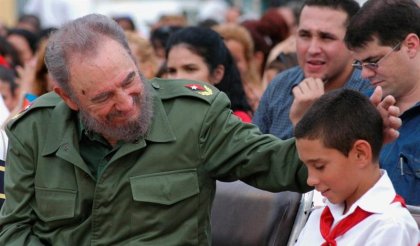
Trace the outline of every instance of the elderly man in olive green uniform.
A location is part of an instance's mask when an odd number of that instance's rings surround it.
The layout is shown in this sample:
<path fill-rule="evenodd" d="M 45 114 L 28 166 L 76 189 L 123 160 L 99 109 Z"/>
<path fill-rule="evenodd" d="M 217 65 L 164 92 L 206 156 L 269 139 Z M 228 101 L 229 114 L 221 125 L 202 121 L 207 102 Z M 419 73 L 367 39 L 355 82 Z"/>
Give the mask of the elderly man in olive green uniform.
<path fill-rule="evenodd" d="M 49 71 L 57 83 L 55 91 L 40 98 L 29 108 L 8 125 L 9 147 L 5 181 L 6 201 L 0 213 L 0 245 L 210 245 L 210 211 L 215 192 L 215 180 L 241 180 L 256 187 L 271 191 L 289 190 L 303 192 L 310 190 L 306 183 L 307 171 L 298 159 L 293 140 L 281 141 L 270 135 L 262 135 L 255 126 L 243 123 L 231 113 L 228 97 L 208 84 L 190 81 L 144 80 L 133 59 L 122 30 L 112 20 L 100 15 L 88 15 L 67 24 L 51 37 L 46 52 L 46 61 Z"/>

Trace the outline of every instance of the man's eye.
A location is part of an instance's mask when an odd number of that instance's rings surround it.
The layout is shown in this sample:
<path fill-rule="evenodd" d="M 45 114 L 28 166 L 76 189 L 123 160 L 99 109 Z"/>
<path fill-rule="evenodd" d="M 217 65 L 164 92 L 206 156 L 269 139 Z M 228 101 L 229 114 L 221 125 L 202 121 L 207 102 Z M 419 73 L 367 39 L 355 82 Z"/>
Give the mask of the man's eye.
<path fill-rule="evenodd" d="M 193 72 L 197 70 L 197 69 L 191 67 L 187 67 L 185 70 L 188 72 Z"/>
<path fill-rule="evenodd" d="M 109 95 L 104 95 L 99 97 L 98 97 L 92 100 L 94 104 L 95 103 L 102 103 L 107 101 L 109 97 Z"/>
<path fill-rule="evenodd" d="M 362 65 L 362 62 L 358 60 L 356 60 L 352 63 L 355 65 Z"/>
<path fill-rule="evenodd" d="M 310 35 L 306 33 L 299 33 L 299 37 L 304 38 L 308 38 Z"/>
<path fill-rule="evenodd" d="M 176 69 L 167 69 L 167 73 L 170 74 L 175 74 L 176 73 Z"/>

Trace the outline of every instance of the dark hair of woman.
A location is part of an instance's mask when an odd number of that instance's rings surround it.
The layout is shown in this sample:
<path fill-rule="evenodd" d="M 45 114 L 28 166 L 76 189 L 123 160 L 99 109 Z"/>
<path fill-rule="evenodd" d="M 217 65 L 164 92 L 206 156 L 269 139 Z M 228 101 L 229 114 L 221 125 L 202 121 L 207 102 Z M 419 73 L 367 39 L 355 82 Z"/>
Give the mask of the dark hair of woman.
<path fill-rule="evenodd" d="M 170 51 L 174 46 L 182 44 L 186 46 L 189 50 L 203 58 L 208 67 L 210 74 L 212 74 L 219 64 L 224 67 L 224 73 L 223 77 L 219 83 L 214 85 L 220 90 L 227 94 L 231 102 L 231 106 L 232 110 L 241 110 L 247 112 L 252 112 L 252 110 L 246 99 L 239 71 L 237 68 L 235 63 L 221 36 L 216 32 L 209 28 L 203 27 L 186 27 L 177 31 L 170 36 L 166 48 L 166 59 Z"/>

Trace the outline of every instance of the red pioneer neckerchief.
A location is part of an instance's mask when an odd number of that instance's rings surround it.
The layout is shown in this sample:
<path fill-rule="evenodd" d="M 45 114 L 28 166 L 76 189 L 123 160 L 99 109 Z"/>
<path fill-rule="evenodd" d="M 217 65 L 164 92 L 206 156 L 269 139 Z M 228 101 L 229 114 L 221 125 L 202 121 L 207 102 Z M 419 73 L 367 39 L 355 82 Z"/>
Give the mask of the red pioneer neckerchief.
<path fill-rule="evenodd" d="M 326 206 L 321 214 L 320 227 L 321 234 L 325 241 L 321 246 L 336 246 L 337 244 L 335 240 L 338 237 L 342 235 L 363 220 L 373 214 L 373 213 L 365 211 L 359 207 L 356 208 L 354 212 L 342 220 L 331 230 L 331 227 L 334 221 L 334 219 L 328 206 Z M 404 199 L 397 194 L 392 203 L 400 201 L 401 205 L 405 207 L 405 203 Z"/>

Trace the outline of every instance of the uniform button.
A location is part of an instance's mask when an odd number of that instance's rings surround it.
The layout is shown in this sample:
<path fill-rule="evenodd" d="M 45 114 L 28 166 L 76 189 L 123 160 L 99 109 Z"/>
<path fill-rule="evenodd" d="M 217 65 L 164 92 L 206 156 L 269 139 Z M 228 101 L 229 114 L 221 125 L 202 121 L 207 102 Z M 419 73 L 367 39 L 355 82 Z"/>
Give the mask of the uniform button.
<path fill-rule="evenodd" d="M 160 87 L 160 85 L 156 82 L 152 82 L 152 86 L 156 89 L 159 89 Z"/>
<path fill-rule="evenodd" d="M 68 151 L 69 149 L 69 144 L 64 144 L 63 147 L 64 151 Z"/>

